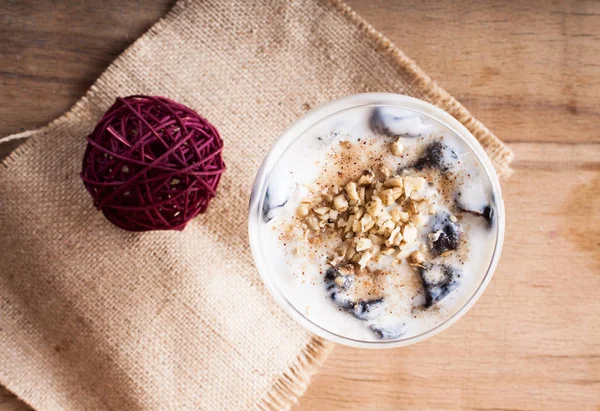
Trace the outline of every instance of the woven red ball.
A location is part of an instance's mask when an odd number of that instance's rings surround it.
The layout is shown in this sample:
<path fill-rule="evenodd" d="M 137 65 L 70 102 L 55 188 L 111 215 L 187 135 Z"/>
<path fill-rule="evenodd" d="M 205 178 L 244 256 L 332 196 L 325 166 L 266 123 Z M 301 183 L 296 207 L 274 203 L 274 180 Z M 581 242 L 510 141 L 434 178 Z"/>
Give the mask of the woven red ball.
<path fill-rule="evenodd" d="M 88 145 L 84 155 L 81 177 L 97 208 L 103 212 L 107 219 L 119 227 L 132 231 L 161 230 L 182 230 L 188 221 L 206 210 L 210 201 L 214 196 L 225 166 L 222 157 L 223 143 L 216 129 L 205 119 L 189 108 L 166 98 L 135 95 L 117 99 L 87 138 Z"/>

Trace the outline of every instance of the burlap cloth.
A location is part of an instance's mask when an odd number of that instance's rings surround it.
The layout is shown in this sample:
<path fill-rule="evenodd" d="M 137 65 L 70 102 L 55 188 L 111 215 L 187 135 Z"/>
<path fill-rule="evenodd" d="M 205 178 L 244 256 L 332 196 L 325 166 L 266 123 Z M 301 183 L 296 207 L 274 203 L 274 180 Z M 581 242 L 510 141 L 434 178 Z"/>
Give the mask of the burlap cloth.
<path fill-rule="evenodd" d="M 312 374 L 330 351 L 331 345 L 305 331 L 278 308 L 261 283 L 253 263 L 247 239 L 247 207 L 252 180 L 264 156 L 283 129 L 311 107 L 348 94 L 370 91 L 400 92 L 427 100 L 447 110 L 466 125 L 486 148 L 501 176 L 508 175 L 512 152 L 449 95 L 431 81 L 410 59 L 341 3 L 312 0 L 290 1 L 236 1 L 177 2 L 172 11 L 117 59 L 72 110 L 43 129 L 15 136 L 31 138 L 0 165 L 0 382 L 38 410 L 234 409 L 287 408 L 303 393 Z M 112 226 L 95 208 L 79 177 L 86 135 L 115 97 L 137 93 L 168 96 L 193 108 L 214 123 L 224 137 L 227 169 L 217 196 L 206 214 L 198 217 L 182 232 L 129 233 Z"/>

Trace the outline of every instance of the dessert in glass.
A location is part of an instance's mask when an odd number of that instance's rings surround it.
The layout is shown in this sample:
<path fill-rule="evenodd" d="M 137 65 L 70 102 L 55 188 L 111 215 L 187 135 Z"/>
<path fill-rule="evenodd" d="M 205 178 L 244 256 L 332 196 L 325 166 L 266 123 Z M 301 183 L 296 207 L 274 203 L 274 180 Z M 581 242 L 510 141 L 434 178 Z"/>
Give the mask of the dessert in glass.
<path fill-rule="evenodd" d="M 490 280 L 500 255 L 504 232 L 504 208 L 498 179 L 485 151 L 465 127 L 451 116 L 433 105 L 407 96 L 382 93 L 370 93 L 349 96 L 314 109 L 284 132 L 267 157 L 257 175 L 250 202 L 249 221 L 250 244 L 260 275 L 277 302 L 293 317 L 311 331 L 332 341 L 356 347 L 381 348 L 401 346 L 416 342 L 433 335 L 450 325 L 466 312 L 481 294 Z"/>

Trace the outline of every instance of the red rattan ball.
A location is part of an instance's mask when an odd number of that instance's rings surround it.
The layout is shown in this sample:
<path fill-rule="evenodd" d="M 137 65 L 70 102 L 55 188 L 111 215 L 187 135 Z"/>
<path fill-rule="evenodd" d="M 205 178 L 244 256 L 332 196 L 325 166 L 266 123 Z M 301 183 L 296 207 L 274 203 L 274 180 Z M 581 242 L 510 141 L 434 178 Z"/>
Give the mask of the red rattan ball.
<path fill-rule="evenodd" d="M 205 119 L 189 108 L 166 98 L 136 95 L 117 99 L 87 138 L 88 145 L 84 155 L 81 177 L 97 208 L 103 212 L 107 219 L 119 227 L 132 231 L 161 230 L 182 230 L 188 221 L 200 213 L 205 212 L 210 201 L 214 196 L 225 166 L 222 157 L 223 143 L 216 129 Z"/>

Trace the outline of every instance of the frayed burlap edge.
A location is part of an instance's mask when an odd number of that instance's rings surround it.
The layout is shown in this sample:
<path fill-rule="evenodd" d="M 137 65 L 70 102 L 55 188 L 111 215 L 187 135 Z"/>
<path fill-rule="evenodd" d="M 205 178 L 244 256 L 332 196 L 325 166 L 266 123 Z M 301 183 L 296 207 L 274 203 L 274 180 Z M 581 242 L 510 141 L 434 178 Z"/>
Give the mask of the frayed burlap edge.
<path fill-rule="evenodd" d="M 258 406 L 261 410 L 289 410 L 293 404 L 298 403 L 298 398 L 302 396 L 306 390 L 312 377 L 318 370 L 325 361 L 334 347 L 334 344 L 314 335 L 286 372 L 277 378 L 272 387 L 263 398 L 259 401 Z"/>

